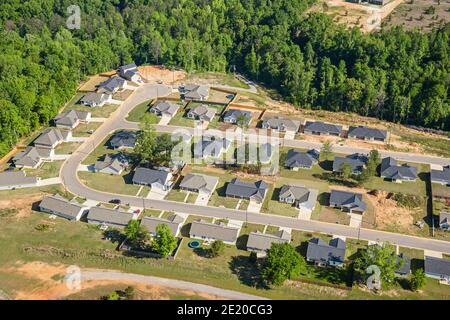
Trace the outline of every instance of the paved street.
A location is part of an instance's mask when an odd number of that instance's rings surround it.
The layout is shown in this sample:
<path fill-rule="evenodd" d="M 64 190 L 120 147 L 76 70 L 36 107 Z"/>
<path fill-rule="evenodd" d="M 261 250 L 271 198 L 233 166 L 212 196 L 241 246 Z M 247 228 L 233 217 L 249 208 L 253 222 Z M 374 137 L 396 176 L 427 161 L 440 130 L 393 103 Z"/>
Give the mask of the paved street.
<path fill-rule="evenodd" d="M 151 85 L 147 84 L 138 88 L 89 138 L 86 142 L 81 145 L 62 166 L 60 175 L 65 186 L 70 192 L 79 196 L 102 202 L 107 202 L 113 199 L 121 199 L 123 203 L 128 203 L 132 206 L 141 207 L 144 202 L 146 208 L 200 215 L 211 217 L 247 221 L 251 223 L 263 224 L 314 232 L 319 232 L 336 235 L 373 241 L 387 241 L 402 246 L 444 252 L 450 254 L 450 242 L 410 236 L 367 229 L 361 229 L 343 225 L 333 224 L 311 220 L 302 220 L 280 216 L 256 213 L 223 208 L 202 206 L 186 203 L 182 203 L 163 200 L 142 199 L 137 197 L 112 194 L 91 189 L 81 183 L 76 173 L 78 166 L 82 161 L 96 146 L 102 142 L 107 135 L 118 129 L 138 129 L 138 125 L 124 120 L 129 111 L 138 104 L 153 98 L 170 94 L 172 88 L 162 85 Z M 426 156 L 410 155 L 417 163 L 420 159 L 433 162 L 440 161 L 447 164 L 446 159 Z M 157 126 L 157 131 L 172 132 L 177 128 L 172 126 Z M 285 140 L 285 146 L 288 143 L 297 144 L 296 147 L 306 147 L 301 144 L 308 142 L 297 140 Z M 336 148 L 336 152 L 342 152 Z"/>

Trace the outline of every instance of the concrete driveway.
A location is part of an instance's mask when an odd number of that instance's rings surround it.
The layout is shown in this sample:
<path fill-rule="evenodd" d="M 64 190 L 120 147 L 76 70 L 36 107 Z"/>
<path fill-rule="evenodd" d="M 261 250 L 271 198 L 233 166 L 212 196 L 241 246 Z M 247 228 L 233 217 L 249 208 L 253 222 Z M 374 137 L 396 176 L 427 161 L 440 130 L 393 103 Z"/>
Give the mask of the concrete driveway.
<path fill-rule="evenodd" d="M 300 208 L 299 211 L 298 219 L 306 220 L 310 220 L 311 219 L 312 211 L 304 208 Z"/>
<path fill-rule="evenodd" d="M 197 200 L 196 198 L 195 204 L 198 205 L 207 206 L 208 204 L 208 202 L 211 196 L 211 194 L 209 193 L 200 192 L 198 195 Z"/>
<path fill-rule="evenodd" d="M 169 192 L 170 191 L 166 191 L 156 188 L 152 188 L 148 194 L 147 197 L 147 199 L 159 200 L 163 200 L 166 197 Z"/>
<path fill-rule="evenodd" d="M 258 203 L 255 201 L 251 200 L 249 203 L 247 210 L 247 211 L 255 213 L 259 213 L 261 209 L 262 205 L 262 203 Z"/>
<path fill-rule="evenodd" d="M 160 122 L 157 124 L 162 125 L 167 125 L 170 121 L 172 118 L 168 116 L 163 115 L 161 118 Z"/>
<path fill-rule="evenodd" d="M 351 218 L 350 221 L 350 227 L 359 228 L 361 226 L 362 220 L 362 215 L 360 214 L 349 214 Z"/>

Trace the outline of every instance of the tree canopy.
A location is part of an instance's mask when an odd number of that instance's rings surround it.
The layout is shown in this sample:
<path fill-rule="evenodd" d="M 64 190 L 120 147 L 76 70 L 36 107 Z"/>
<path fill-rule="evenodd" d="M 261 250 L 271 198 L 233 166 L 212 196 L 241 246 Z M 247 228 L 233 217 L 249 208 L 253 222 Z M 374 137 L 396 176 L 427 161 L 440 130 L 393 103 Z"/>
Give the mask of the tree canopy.
<path fill-rule="evenodd" d="M 0 9 L 0 151 L 3 155 L 21 138 L 49 121 L 73 94 L 79 81 L 88 75 L 106 71 L 132 61 L 138 64 L 155 63 L 181 67 L 189 71 L 217 71 L 224 72 L 236 69 L 278 91 L 285 99 L 302 108 L 352 112 L 385 120 L 450 130 L 449 83 L 449 25 L 425 33 L 394 28 L 371 34 L 364 34 L 357 29 L 349 30 L 333 23 L 330 17 L 319 13 L 303 14 L 315 0 L 183 0 L 165 0 L 91 1 L 80 3 L 81 15 L 81 29 L 70 30 L 66 27 L 67 7 L 71 4 L 64 0 L 32 0 L 28 1 L 4 0 Z"/>

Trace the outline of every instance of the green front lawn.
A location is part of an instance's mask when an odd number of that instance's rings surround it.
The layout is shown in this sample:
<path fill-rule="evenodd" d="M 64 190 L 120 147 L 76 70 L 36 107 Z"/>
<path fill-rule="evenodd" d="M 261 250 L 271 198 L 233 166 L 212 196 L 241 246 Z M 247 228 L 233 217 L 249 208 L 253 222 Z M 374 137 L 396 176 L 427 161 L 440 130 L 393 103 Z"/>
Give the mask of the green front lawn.
<path fill-rule="evenodd" d="M 44 179 L 58 177 L 60 169 L 64 161 L 55 161 L 51 162 L 44 162 L 39 168 L 35 169 L 24 169 L 26 173 L 27 176 L 34 176 L 39 177 L 42 179 Z"/>
<path fill-rule="evenodd" d="M 127 172 L 121 175 L 111 175 L 100 173 L 82 172 L 78 172 L 81 181 L 89 187 L 93 189 L 110 193 L 128 195 L 134 196 L 138 193 L 140 186 L 131 184 L 132 173 Z"/>
<path fill-rule="evenodd" d="M 127 119 L 128 121 L 133 122 L 140 122 L 140 121 L 145 114 L 148 113 L 150 114 L 148 111 L 153 100 L 149 100 L 142 103 L 133 108 L 133 110 L 128 114 Z M 154 123 L 158 123 L 160 119 L 156 115 L 152 114 L 152 118 L 154 121 Z"/>
<path fill-rule="evenodd" d="M 72 131 L 74 137 L 88 137 L 92 134 L 88 132 L 91 130 L 94 131 L 98 129 L 102 124 L 101 122 L 88 122 L 90 123 L 85 123 L 81 124 Z"/>
<path fill-rule="evenodd" d="M 65 142 L 61 144 L 55 149 L 55 154 L 60 154 L 58 155 L 66 154 L 70 154 L 74 153 L 81 143 L 77 142 Z"/>

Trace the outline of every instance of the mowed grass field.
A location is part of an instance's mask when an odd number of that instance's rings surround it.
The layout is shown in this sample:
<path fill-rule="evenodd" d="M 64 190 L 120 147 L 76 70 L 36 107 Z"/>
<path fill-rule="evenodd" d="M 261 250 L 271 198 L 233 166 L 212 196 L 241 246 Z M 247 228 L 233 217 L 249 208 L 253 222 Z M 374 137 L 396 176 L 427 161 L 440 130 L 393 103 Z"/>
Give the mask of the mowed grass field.
<path fill-rule="evenodd" d="M 103 239 L 102 231 L 95 227 L 82 222 L 69 222 L 62 219 L 50 220 L 47 214 L 36 212 L 31 212 L 20 219 L 0 217 L 0 243 L 2 250 L 0 257 L 0 282 L 4 291 L 12 297 L 16 291 L 35 290 L 42 284 L 34 278 L 29 279 L 21 274 L 12 272 L 18 261 L 25 263 L 36 261 L 47 263 L 61 263 L 65 265 L 76 265 L 82 268 L 96 268 L 118 270 L 133 273 L 185 280 L 277 299 L 445 299 L 449 299 L 450 287 L 438 285 L 436 281 L 428 280 L 422 293 L 416 293 L 396 287 L 391 291 L 380 294 L 374 294 L 355 287 L 351 290 L 346 290 L 301 282 L 302 279 L 320 281 L 325 284 L 333 282 L 341 283 L 336 277 L 343 272 L 309 266 L 307 273 L 297 279 L 279 287 L 270 288 L 262 288 L 258 286 L 259 273 L 249 259 L 249 253 L 234 246 L 226 246 L 224 254 L 216 258 L 207 258 L 205 248 L 194 250 L 187 246 L 188 239 L 184 239 L 180 245 L 176 260 L 126 257 L 115 250 L 117 244 Z M 294 230 L 293 244 L 301 253 L 305 242 L 315 235 Z M 262 230 L 262 225 L 248 225 L 241 231 L 240 238 L 245 237 L 252 230 Z M 50 224 L 48 231 L 38 231 L 35 227 L 39 224 Z M 194 219 L 200 217 L 189 217 L 187 224 Z M 326 241 L 330 237 L 321 235 Z"/>

